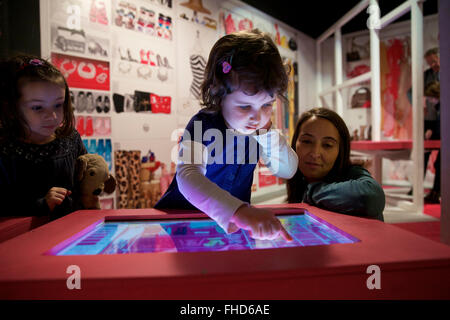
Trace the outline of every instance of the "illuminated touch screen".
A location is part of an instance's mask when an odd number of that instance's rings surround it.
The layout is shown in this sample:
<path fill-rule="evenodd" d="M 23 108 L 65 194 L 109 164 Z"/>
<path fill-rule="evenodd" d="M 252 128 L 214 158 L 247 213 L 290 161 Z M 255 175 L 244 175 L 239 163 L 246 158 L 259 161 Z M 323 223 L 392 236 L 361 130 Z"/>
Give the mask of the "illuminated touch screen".
<path fill-rule="evenodd" d="M 305 214 L 293 215 L 283 215 L 277 216 L 294 239 L 290 243 L 281 238 L 274 240 L 256 240 L 251 238 L 248 232 L 242 229 L 232 234 L 226 234 L 214 221 L 207 219 L 201 219 L 126 221 L 115 222 L 111 221 L 103 222 L 91 227 L 87 232 L 81 232 L 79 236 L 64 242 L 52 249 L 47 254 L 60 256 L 65 255 L 90 255 L 165 252 L 189 252 L 210 251 L 243 250 L 305 246 L 340 244 L 345 243 L 353 243 L 359 240 L 321 219 L 307 212 Z"/>

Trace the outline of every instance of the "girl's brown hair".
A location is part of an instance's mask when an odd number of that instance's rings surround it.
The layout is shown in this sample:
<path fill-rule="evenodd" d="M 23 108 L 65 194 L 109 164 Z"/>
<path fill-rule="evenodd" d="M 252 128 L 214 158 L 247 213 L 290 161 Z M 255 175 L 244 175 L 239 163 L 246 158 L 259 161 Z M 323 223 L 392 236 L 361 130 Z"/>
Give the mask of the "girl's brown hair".
<path fill-rule="evenodd" d="M 277 94 L 282 98 L 288 84 L 288 70 L 284 65 L 282 59 L 276 46 L 272 39 L 266 34 L 256 29 L 249 31 L 244 31 L 228 34 L 219 39 L 214 45 L 210 53 L 208 61 L 205 70 L 205 78 L 201 88 L 202 96 L 202 103 L 207 111 L 217 111 L 221 109 L 221 104 L 224 97 L 228 94 L 239 88 L 250 94 L 255 94 L 263 90 L 272 95 Z M 224 62 L 229 64 L 232 69 L 228 72 L 224 71 Z"/>
<path fill-rule="evenodd" d="M 42 81 L 55 84 L 65 89 L 65 99 L 63 105 L 64 115 L 61 127 L 58 128 L 55 133 L 57 137 L 66 136 L 70 135 L 74 129 L 74 117 L 69 88 L 65 79 L 61 72 L 50 63 L 42 59 L 31 55 L 21 54 L 6 60 L 0 62 L 0 105 L 1 109 L 0 116 L 0 138 L 25 139 L 29 133 L 29 128 L 17 104 L 21 96 L 21 88 L 26 82 Z"/>
<path fill-rule="evenodd" d="M 350 157 L 350 135 L 347 127 L 343 119 L 335 112 L 329 109 L 323 108 L 314 108 L 303 113 L 297 122 L 290 146 L 296 151 L 296 144 L 300 133 L 301 127 L 306 121 L 314 117 L 325 119 L 331 122 L 337 128 L 340 138 L 338 156 L 333 167 L 324 179 L 325 180 L 334 179 L 339 180 L 339 177 L 351 166 Z M 307 183 L 302 172 L 298 168 L 296 173 L 292 178 L 287 181 L 287 199 L 289 203 L 300 202 L 302 201 L 303 194 L 306 189 Z"/>

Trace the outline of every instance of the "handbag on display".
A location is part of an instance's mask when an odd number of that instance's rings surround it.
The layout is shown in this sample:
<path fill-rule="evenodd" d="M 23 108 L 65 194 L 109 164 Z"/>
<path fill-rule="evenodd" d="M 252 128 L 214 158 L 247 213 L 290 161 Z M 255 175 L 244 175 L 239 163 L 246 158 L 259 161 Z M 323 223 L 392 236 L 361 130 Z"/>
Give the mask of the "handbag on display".
<path fill-rule="evenodd" d="M 134 103 L 135 111 L 138 112 L 152 111 L 151 108 L 150 97 L 150 93 L 148 92 L 144 92 L 135 90 L 134 92 L 134 96 L 135 98 Z"/>
<path fill-rule="evenodd" d="M 366 87 L 361 87 L 356 90 L 351 99 L 351 108 L 370 108 L 371 106 L 371 94 L 370 90 Z"/>
<path fill-rule="evenodd" d="M 113 100 L 115 111 L 118 113 L 120 113 L 124 111 L 124 96 L 116 93 L 114 93 L 113 96 Z"/>

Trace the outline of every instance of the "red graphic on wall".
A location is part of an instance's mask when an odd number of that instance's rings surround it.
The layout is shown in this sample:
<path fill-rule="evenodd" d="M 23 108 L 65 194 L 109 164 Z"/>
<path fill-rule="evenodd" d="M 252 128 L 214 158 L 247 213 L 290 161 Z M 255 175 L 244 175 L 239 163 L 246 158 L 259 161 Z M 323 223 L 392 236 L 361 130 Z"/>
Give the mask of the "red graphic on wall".
<path fill-rule="evenodd" d="M 250 20 L 246 18 L 240 20 L 238 26 L 240 31 L 245 30 L 249 30 L 253 29 L 253 22 Z"/>
<path fill-rule="evenodd" d="M 225 20 L 225 24 L 226 34 L 229 34 L 234 32 L 237 31 L 235 25 L 235 23 L 231 14 L 228 14 L 228 15 Z"/>
<path fill-rule="evenodd" d="M 51 53 L 51 62 L 61 71 L 66 79 L 69 86 L 70 87 L 89 89 L 103 90 L 110 91 L 110 73 L 109 62 L 96 60 L 65 55 L 56 53 Z"/>
<path fill-rule="evenodd" d="M 162 97 L 152 93 L 151 92 L 150 97 L 151 107 L 152 113 L 163 113 L 170 114 L 171 112 L 171 97 L 169 96 L 162 96 Z"/>
<path fill-rule="evenodd" d="M 275 185 L 277 184 L 277 177 L 271 174 L 263 173 L 262 172 L 258 172 L 258 175 L 259 187 L 265 187 Z"/>
<path fill-rule="evenodd" d="M 403 55 L 403 46 L 400 40 L 395 39 L 389 41 L 389 45 L 387 49 L 387 60 L 390 72 L 385 75 L 386 79 L 386 87 L 387 89 L 382 98 L 383 98 L 385 112 L 384 115 L 384 121 L 383 132 L 385 136 L 392 136 L 394 132 L 395 128 L 395 120 L 394 116 L 396 107 L 395 102 L 398 96 L 398 80 L 400 76 L 400 66 L 399 62 Z"/>

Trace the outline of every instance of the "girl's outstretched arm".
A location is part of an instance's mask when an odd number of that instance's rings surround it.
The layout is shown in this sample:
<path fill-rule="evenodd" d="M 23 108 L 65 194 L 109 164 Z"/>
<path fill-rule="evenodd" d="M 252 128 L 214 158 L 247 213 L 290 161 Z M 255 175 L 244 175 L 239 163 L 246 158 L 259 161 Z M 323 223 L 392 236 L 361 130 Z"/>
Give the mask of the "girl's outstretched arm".
<path fill-rule="evenodd" d="M 181 143 L 182 153 L 192 155 L 191 159 L 201 159 L 201 161 L 193 161 L 189 163 L 181 162 L 177 163 L 177 173 L 176 177 L 178 186 L 181 193 L 190 203 L 205 213 L 213 219 L 227 232 L 236 231 L 229 228 L 229 222 L 236 210 L 245 203 L 239 199 L 231 195 L 228 191 L 224 190 L 205 176 L 206 172 L 206 156 L 207 148 L 201 143 L 190 141 L 184 141 Z"/>
<path fill-rule="evenodd" d="M 212 218 L 228 233 L 234 232 L 241 228 L 249 231 L 252 237 L 256 239 L 263 239 L 271 240 L 281 236 L 286 240 L 291 241 L 291 237 L 284 228 L 281 223 L 270 210 L 256 208 L 230 194 L 229 192 L 221 188 L 205 176 L 206 170 L 207 149 L 203 144 L 190 141 L 182 142 L 183 153 L 186 152 L 192 156 L 191 159 L 203 159 L 201 164 L 196 162 L 192 163 L 179 163 L 177 166 L 177 182 L 180 192 L 189 202 Z"/>

